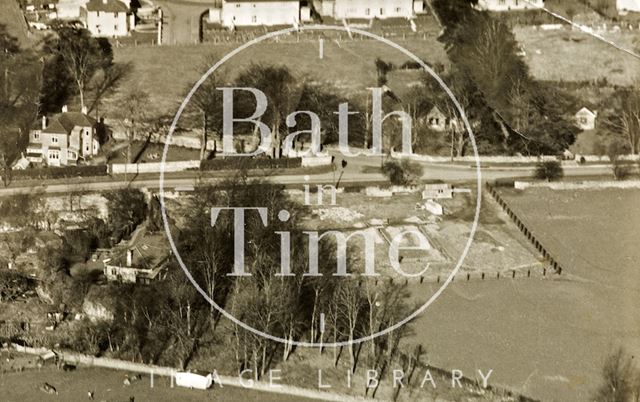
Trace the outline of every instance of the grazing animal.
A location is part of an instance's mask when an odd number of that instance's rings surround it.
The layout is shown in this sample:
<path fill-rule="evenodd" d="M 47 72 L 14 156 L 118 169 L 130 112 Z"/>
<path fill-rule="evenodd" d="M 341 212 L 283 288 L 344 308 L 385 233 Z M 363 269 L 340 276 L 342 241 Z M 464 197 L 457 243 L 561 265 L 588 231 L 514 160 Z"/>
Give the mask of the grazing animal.
<path fill-rule="evenodd" d="M 72 371 L 76 370 L 76 366 L 71 364 L 64 363 L 62 367 L 63 370 L 66 371 Z"/>
<path fill-rule="evenodd" d="M 50 384 L 45 382 L 45 383 L 40 386 L 39 389 L 44 392 L 49 394 L 53 394 L 57 395 L 58 393 L 58 392 L 55 387 Z"/>

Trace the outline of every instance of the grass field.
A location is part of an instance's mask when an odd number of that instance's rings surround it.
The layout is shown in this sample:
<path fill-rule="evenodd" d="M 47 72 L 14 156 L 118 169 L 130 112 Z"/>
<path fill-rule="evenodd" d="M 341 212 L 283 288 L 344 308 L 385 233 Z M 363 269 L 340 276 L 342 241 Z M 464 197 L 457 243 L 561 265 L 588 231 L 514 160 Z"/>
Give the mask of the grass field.
<path fill-rule="evenodd" d="M 150 378 L 146 376 L 141 380 L 128 386 L 122 385 L 126 373 L 104 369 L 83 368 L 72 372 L 66 372 L 51 368 L 44 368 L 40 371 L 27 371 L 20 373 L 9 373 L 0 375 L 0 389 L 2 393 L 1 400 L 8 402 L 36 402 L 52 400 L 69 402 L 88 401 L 88 391 L 93 391 L 95 400 L 102 401 L 129 401 L 129 397 L 134 397 L 136 402 L 170 402 L 174 401 L 197 402 L 207 401 L 226 402 L 242 401 L 247 402 L 279 402 L 312 401 L 307 399 L 272 393 L 265 393 L 246 389 L 229 387 L 217 388 L 208 391 L 190 390 L 183 388 L 170 388 L 170 380 L 165 377 L 155 377 L 154 382 L 154 388 L 150 388 Z M 57 389 L 59 395 L 48 395 L 37 388 L 44 382 L 51 384 Z"/>
<path fill-rule="evenodd" d="M 379 42 L 369 40 L 355 41 L 326 41 L 324 45 L 324 60 L 319 59 L 319 43 L 314 41 L 294 42 L 263 42 L 243 51 L 227 62 L 224 69 L 228 76 L 233 76 L 252 63 L 286 65 L 299 76 L 306 76 L 315 81 L 331 83 L 347 91 L 363 89 L 376 83 L 376 75 L 374 62 L 377 57 L 399 65 L 409 59 L 397 50 Z M 138 84 L 151 94 L 153 108 L 160 113 L 173 115 L 191 87 L 210 66 L 213 60 L 218 60 L 242 44 L 209 44 L 159 47 L 147 46 L 114 48 L 116 61 L 132 63 L 133 69 L 124 86 Z M 398 43 L 428 62 L 433 63 L 437 62 L 446 63 L 446 57 L 443 47 L 431 37 L 426 40 L 398 40 Z"/>
<path fill-rule="evenodd" d="M 636 264 L 640 256 L 636 236 L 640 218 L 637 208 L 640 190 L 555 191 L 546 189 L 537 189 L 520 193 L 505 189 L 502 195 L 565 269 L 562 277 L 555 280 L 523 280 L 452 284 L 443 294 L 415 323 L 414 341 L 428 345 L 430 362 L 440 367 L 458 367 L 464 370 L 493 368 L 495 381 L 535 398 L 552 401 L 587 401 L 600 383 L 600 370 L 606 356 L 622 345 L 634 354 L 640 352 L 640 315 L 637 309 L 640 274 Z"/>
<path fill-rule="evenodd" d="M 19 43 L 23 46 L 28 45 L 30 35 L 23 15 L 16 0 L 4 0 L 0 2 L 0 26 L 4 25 L 8 33 L 18 39 Z"/>
<path fill-rule="evenodd" d="M 605 77 L 611 84 L 626 85 L 633 83 L 640 75 L 640 60 L 625 53 L 584 33 L 563 30 L 553 31 L 534 30 L 530 27 L 513 28 L 518 41 L 523 44 L 527 54 L 525 59 L 535 77 L 542 80 L 569 81 L 595 80 Z M 636 31 L 604 34 L 607 39 L 627 49 L 634 49 L 633 40 L 637 35 Z"/>

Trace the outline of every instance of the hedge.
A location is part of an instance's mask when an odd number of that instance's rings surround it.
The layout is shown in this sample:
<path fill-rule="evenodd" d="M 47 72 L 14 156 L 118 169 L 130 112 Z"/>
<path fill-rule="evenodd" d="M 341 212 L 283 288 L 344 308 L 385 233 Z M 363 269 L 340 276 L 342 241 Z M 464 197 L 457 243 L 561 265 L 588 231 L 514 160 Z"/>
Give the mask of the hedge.
<path fill-rule="evenodd" d="M 67 178 L 85 176 L 89 177 L 96 176 L 104 176 L 108 174 L 108 165 L 97 165 L 95 166 L 70 166 L 60 167 L 36 168 L 21 170 L 13 170 L 11 173 L 11 179 L 52 179 Z"/>
<path fill-rule="evenodd" d="M 226 170 L 249 169 L 285 169 L 298 168 L 302 166 L 302 158 L 287 158 L 277 159 L 240 157 L 237 156 L 218 159 L 205 160 L 201 162 L 200 170 L 205 171 Z"/>

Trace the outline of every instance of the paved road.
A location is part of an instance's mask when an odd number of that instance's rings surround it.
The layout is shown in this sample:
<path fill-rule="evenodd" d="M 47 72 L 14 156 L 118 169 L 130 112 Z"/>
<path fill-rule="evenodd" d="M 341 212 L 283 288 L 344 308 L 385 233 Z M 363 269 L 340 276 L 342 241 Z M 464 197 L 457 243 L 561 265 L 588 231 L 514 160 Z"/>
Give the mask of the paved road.
<path fill-rule="evenodd" d="M 84 183 L 77 183 L 73 182 L 47 185 L 31 186 L 19 186 L 0 189 L 0 196 L 4 196 L 37 190 L 47 193 L 65 193 L 77 191 L 107 191 L 130 186 L 136 188 L 159 188 L 159 176 L 151 177 L 147 175 L 143 178 L 131 180 L 115 180 L 109 177 L 96 177 L 96 182 Z M 476 169 L 469 166 L 446 164 L 423 164 L 425 172 L 422 179 L 429 180 L 439 180 L 450 182 L 476 181 Z M 305 176 L 301 174 L 287 174 L 272 176 L 268 179 L 282 184 L 289 185 L 309 183 L 314 184 L 333 184 L 340 178 L 341 168 L 334 173 L 313 174 L 309 176 L 309 180 L 305 182 Z M 352 160 L 344 171 L 339 183 L 369 183 L 385 181 L 385 177 L 379 173 L 362 173 L 363 165 L 356 160 Z M 508 178 L 529 177 L 534 173 L 534 167 L 490 167 L 481 169 L 482 181 Z M 188 173 L 179 178 L 169 177 L 164 180 L 164 188 L 171 190 L 178 188 L 188 188 L 202 184 L 215 183 L 224 180 L 219 177 L 202 177 L 199 172 L 193 172 L 192 176 Z M 564 167 L 565 176 L 572 177 L 607 175 L 611 174 L 610 168 L 602 165 L 596 166 Z M 369 162 L 366 166 L 373 166 Z"/>
<path fill-rule="evenodd" d="M 209 1 L 204 1 L 200 2 L 196 1 L 158 0 L 154 2 L 162 8 L 164 16 L 163 33 L 163 43 L 168 45 L 183 44 L 190 44 L 199 43 L 200 16 L 212 6 L 213 2 Z"/>

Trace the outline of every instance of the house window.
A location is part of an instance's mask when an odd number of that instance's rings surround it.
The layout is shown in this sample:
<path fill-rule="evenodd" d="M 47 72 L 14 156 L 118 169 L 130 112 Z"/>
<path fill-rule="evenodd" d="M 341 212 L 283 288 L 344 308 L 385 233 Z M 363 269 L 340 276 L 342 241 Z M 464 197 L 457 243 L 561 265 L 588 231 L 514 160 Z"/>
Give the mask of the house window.
<path fill-rule="evenodd" d="M 40 134 L 38 132 L 34 132 L 33 135 L 34 140 L 39 140 L 40 138 Z"/>
<path fill-rule="evenodd" d="M 114 25 L 114 31 L 118 31 L 118 25 L 116 25 L 118 24 Z"/>
<path fill-rule="evenodd" d="M 96 11 L 96 17 L 99 17 L 100 16 L 100 12 L 98 11 Z"/>
<path fill-rule="evenodd" d="M 251 21 L 252 19 L 252 23 L 257 23 L 257 16 L 253 15 Z"/>
<path fill-rule="evenodd" d="M 399 13 L 403 10 L 402 9 L 401 7 L 396 7 L 395 11 L 397 12 L 395 13 Z"/>
<path fill-rule="evenodd" d="M 241 6 L 241 4 L 236 4 L 236 8 L 240 8 Z"/>
<path fill-rule="evenodd" d="M 589 122 L 588 121 L 586 117 L 580 117 L 579 120 L 580 123 L 584 125 L 585 125 Z"/>
<path fill-rule="evenodd" d="M 366 8 L 365 11 L 365 15 L 369 16 L 370 14 L 370 8 Z"/>
<path fill-rule="evenodd" d="M 49 159 L 53 159 L 58 160 L 60 156 L 59 151 L 55 150 L 51 150 L 53 151 L 49 151 Z"/>
<path fill-rule="evenodd" d="M 52 143 L 58 143 L 58 138 L 54 136 L 53 136 L 51 140 Z"/>
<path fill-rule="evenodd" d="M 384 8 L 380 8 L 380 15 L 384 15 Z"/>
<path fill-rule="evenodd" d="M 85 147 L 85 152 L 89 152 L 90 150 L 88 145 L 86 146 Z"/>

